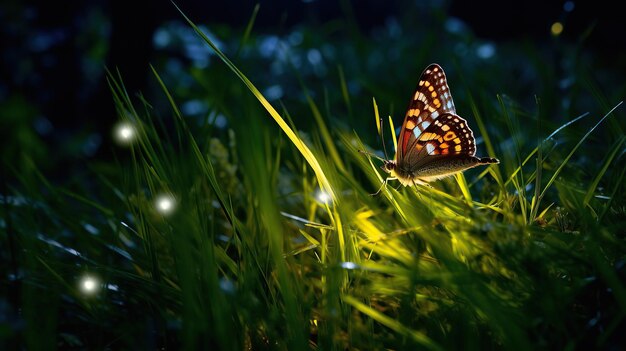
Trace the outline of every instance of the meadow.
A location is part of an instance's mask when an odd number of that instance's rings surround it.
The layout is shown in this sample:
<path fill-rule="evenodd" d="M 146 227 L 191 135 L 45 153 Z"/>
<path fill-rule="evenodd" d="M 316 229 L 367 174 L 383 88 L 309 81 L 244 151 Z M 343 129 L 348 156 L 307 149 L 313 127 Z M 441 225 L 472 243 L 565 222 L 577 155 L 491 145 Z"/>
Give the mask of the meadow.
<path fill-rule="evenodd" d="M 106 77 L 119 122 L 111 131 L 117 139 L 113 160 L 93 160 L 65 177 L 51 179 L 26 152 L 4 157 L 1 234 L 3 311 L 0 339 L 8 346 L 30 349 L 391 350 L 454 350 L 620 349 L 620 334 L 626 330 L 626 229 L 624 82 L 601 63 L 583 40 L 565 40 L 555 28 L 546 28 L 543 45 L 526 42 L 493 43 L 474 36 L 461 22 L 434 11 L 417 28 L 402 20 L 390 20 L 367 36 L 350 20 L 297 28 L 279 34 L 255 30 L 256 10 L 244 29 L 201 25 L 182 9 L 180 21 L 163 26 L 155 39 L 161 49 L 159 59 L 145 64 L 152 77 L 148 91 L 127 91 L 123 73 L 108 66 Z M 421 71 L 433 61 L 444 67 L 457 112 L 468 121 L 476 137 L 477 155 L 499 158 L 500 164 L 477 168 L 425 185 L 403 187 L 395 180 L 380 188 L 386 176 L 381 161 L 360 151 L 393 158 L 396 136 Z"/>

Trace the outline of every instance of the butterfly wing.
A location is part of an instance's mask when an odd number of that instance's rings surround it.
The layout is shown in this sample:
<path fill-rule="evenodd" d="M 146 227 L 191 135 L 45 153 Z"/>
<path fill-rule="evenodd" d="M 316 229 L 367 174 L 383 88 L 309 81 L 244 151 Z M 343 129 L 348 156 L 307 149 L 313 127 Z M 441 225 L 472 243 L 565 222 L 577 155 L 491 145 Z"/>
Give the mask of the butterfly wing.
<path fill-rule="evenodd" d="M 442 178 L 463 170 L 485 164 L 500 163 L 497 159 L 487 157 L 479 158 L 475 156 L 476 148 L 473 133 L 464 119 L 454 114 L 444 113 L 422 132 L 418 138 L 413 139 L 408 143 L 406 153 L 398 167 L 403 170 L 403 174 L 411 175 L 412 179 L 417 179 L 421 181 L 429 181 Z"/>
<path fill-rule="evenodd" d="M 419 161 L 421 160 L 436 156 L 450 156 L 459 155 L 474 156 L 476 151 L 475 140 L 474 136 L 465 119 L 457 115 L 450 113 L 444 113 L 435 120 L 420 134 L 418 138 L 411 138 L 407 144 L 407 149 L 404 158 L 405 163 L 417 166 L 424 163 Z"/>
<path fill-rule="evenodd" d="M 445 113 L 456 114 L 455 108 L 444 71 L 438 64 L 431 64 L 422 73 L 416 89 L 410 101 L 398 140 L 398 148 L 396 158 L 397 163 L 402 161 L 410 151 L 409 145 L 414 145 L 416 140 L 418 140 L 423 132 L 429 128 L 435 120 Z"/>

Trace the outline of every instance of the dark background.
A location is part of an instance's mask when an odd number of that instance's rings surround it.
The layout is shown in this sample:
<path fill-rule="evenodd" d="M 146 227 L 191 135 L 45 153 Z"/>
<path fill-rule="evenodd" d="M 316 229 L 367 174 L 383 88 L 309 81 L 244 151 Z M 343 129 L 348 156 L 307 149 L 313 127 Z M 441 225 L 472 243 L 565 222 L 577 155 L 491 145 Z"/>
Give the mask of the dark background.
<path fill-rule="evenodd" d="M 11 159 L 16 153 L 27 152 L 39 159 L 42 167 L 63 172 L 65 163 L 96 158 L 111 158 L 110 129 L 117 118 L 103 68 L 119 69 L 129 92 L 146 91 L 150 65 L 155 60 L 154 33 L 163 23 L 183 20 L 170 1 L 101 1 L 31 2 L 5 1 L 0 6 L 2 61 L 0 76 L 0 108 L 4 157 Z M 404 18 L 404 23 L 414 21 L 417 29 L 427 11 L 460 20 L 466 30 L 482 40 L 511 45 L 544 45 L 550 40 L 549 27 L 556 21 L 564 22 L 565 28 L 561 40 L 575 44 L 583 42 L 586 51 L 593 52 L 594 65 L 613 73 L 613 82 L 623 82 L 623 73 L 626 68 L 626 28 L 622 13 L 615 2 L 570 1 L 571 12 L 564 10 L 564 1 L 497 1 L 357 1 L 262 1 L 253 33 L 288 33 L 291 28 L 298 26 L 310 27 L 336 20 L 352 21 L 365 38 L 391 18 Z M 177 5 L 197 23 L 213 26 L 225 25 L 241 33 L 249 20 L 257 1 L 179 1 Z M 420 68 L 411 67 L 411 73 Z M 172 56 L 181 55 L 171 51 Z"/>

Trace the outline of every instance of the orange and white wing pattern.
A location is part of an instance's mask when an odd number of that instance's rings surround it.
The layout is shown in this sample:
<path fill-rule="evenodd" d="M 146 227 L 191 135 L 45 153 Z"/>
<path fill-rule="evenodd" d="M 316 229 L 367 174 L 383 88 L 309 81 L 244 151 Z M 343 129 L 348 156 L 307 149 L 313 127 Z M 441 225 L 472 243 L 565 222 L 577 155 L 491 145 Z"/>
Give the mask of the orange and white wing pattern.
<path fill-rule="evenodd" d="M 417 88 L 411 98 L 399 136 L 397 156 L 396 159 L 400 159 L 409 152 L 409 145 L 413 145 L 420 137 L 423 132 L 436 120 L 445 113 L 457 114 L 455 108 L 445 74 L 442 68 L 437 64 L 430 64 L 423 72 L 420 77 Z"/>

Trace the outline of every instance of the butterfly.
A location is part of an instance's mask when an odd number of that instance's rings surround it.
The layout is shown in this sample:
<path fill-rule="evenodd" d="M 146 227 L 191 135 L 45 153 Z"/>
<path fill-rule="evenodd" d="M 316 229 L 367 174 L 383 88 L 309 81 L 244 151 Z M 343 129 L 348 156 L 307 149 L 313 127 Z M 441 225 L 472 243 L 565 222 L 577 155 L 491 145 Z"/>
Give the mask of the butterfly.
<path fill-rule="evenodd" d="M 412 96 L 398 138 L 395 160 L 383 160 L 382 169 L 391 175 L 386 181 L 396 179 L 404 186 L 422 184 L 449 176 L 476 166 L 500 163 L 498 159 L 487 157 L 475 157 L 476 148 L 474 135 L 466 120 L 456 114 L 456 111 L 443 69 L 437 64 L 433 63 L 426 68 L 421 75 L 415 92 Z"/>

